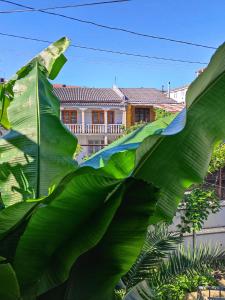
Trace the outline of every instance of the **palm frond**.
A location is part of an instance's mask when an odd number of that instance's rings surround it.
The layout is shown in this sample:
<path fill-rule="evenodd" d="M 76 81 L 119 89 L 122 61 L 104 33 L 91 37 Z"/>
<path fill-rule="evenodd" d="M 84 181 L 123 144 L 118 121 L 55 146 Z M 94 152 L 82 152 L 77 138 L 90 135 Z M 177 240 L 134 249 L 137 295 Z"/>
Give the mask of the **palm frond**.
<path fill-rule="evenodd" d="M 163 285 L 168 284 L 174 282 L 179 275 L 185 274 L 191 276 L 195 273 L 201 273 L 210 268 L 216 269 L 225 264 L 225 250 L 219 249 L 221 248 L 217 246 L 212 248 L 210 245 L 203 245 L 198 248 L 194 251 L 189 247 L 184 249 L 184 246 L 180 246 L 178 250 L 174 251 L 168 255 L 168 259 L 163 261 L 160 265 L 156 272 L 151 272 L 149 278 L 137 286 L 137 291 L 141 297 L 148 295 L 148 299 L 158 299 L 150 296 L 155 293 L 159 293 Z"/>
<path fill-rule="evenodd" d="M 159 266 L 163 259 L 165 259 L 172 250 L 176 249 L 178 245 L 182 242 L 182 238 L 176 234 L 172 233 L 168 231 L 168 226 L 163 223 L 154 226 L 150 226 L 147 233 L 145 242 L 142 250 L 140 254 L 135 263 L 127 274 L 123 279 L 125 283 L 128 291 L 129 290 L 145 279 L 151 278 L 151 273 L 155 271 L 155 269 Z"/>

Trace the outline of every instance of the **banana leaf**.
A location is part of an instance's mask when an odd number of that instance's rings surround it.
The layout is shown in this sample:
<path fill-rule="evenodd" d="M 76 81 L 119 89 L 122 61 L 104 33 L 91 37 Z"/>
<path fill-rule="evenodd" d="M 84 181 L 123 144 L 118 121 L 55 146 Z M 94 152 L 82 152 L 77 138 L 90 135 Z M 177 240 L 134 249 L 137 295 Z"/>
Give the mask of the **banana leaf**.
<path fill-rule="evenodd" d="M 6 261 L 3 257 L 0 257 L 0 299 L 9 300 L 19 300 L 21 299 L 20 295 L 20 291 L 15 272 L 14 271 L 11 265 L 8 263 Z"/>
<path fill-rule="evenodd" d="M 0 185 L 2 200 L 5 207 L 27 199 L 38 198 L 48 195 L 48 190 L 50 186 L 55 184 L 69 172 L 75 169 L 76 165 L 72 159 L 74 154 L 77 142 L 76 138 L 72 135 L 60 121 L 59 116 L 60 109 L 59 100 L 54 96 L 52 86 L 47 79 L 54 79 L 66 61 L 63 53 L 69 45 L 68 38 L 62 38 L 48 47 L 32 60 L 27 65 L 20 69 L 12 79 L 1 87 L 0 92 L 0 124 L 9 130 L 0 140 Z"/>
<path fill-rule="evenodd" d="M 225 70 L 225 45 L 222 45 L 213 57 L 207 69 L 196 80 L 191 86 L 187 94 L 187 110 L 180 113 L 168 127 L 162 129 L 154 124 L 146 126 L 117 142 L 99 153 L 83 164 L 80 169 L 70 174 L 65 178 L 51 195 L 44 200 L 43 207 L 39 207 L 32 216 L 24 233 L 19 242 L 16 253 L 14 265 L 23 293 L 31 286 L 36 285 L 39 294 L 44 293 L 69 277 L 69 271 L 72 270 L 68 283 L 68 287 L 64 299 L 95 300 L 110 300 L 115 298 L 113 293 L 116 283 L 131 267 L 135 261 L 142 247 L 147 226 L 158 220 L 171 220 L 186 188 L 192 184 L 200 182 L 206 173 L 213 145 L 225 138 Z M 113 209 L 108 203 L 115 203 Z M 147 129 L 155 126 L 153 131 Z"/>
<path fill-rule="evenodd" d="M 131 177 L 141 180 L 147 184 L 151 184 L 159 189 L 159 194 L 155 212 L 153 218 L 149 212 L 149 224 L 161 220 L 169 221 L 173 217 L 184 192 L 191 184 L 201 182 L 206 174 L 214 144 L 219 142 L 225 138 L 225 43 L 217 51 L 204 73 L 197 78 L 190 87 L 187 94 L 187 110 L 180 113 L 168 127 L 158 134 L 145 138 L 141 144 L 137 146 L 135 154 L 135 165 Z M 120 234 L 129 218 L 122 210 L 122 203 L 101 241 L 93 248 L 79 258 L 76 263 L 76 270 L 71 294 L 73 297 L 67 299 L 92 299 L 106 300 L 114 299 L 113 291 L 115 284 L 129 269 L 134 262 L 134 256 L 139 254 L 138 249 L 133 247 L 133 238 L 139 242 L 137 236 L 140 229 L 131 227 L 130 231 L 126 230 L 126 238 Z M 104 163 L 110 162 L 110 158 L 106 153 L 107 158 L 104 162 L 104 150 L 99 160 L 99 164 L 104 170 Z M 133 207 L 134 211 L 138 214 L 138 207 L 132 206 L 132 201 L 127 203 L 127 211 Z M 151 194 L 149 194 L 149 208 L 152 204 Z M 128 256 L 127 249 L 132 249 L 132 255 Z M 100 260 L 96 264 L 96 252 Z M 118 215 L 122 214 L 124 218 L 119 219 Z M 86 274 L 84 283 L 79 279 L 84 278 Z M 115 241 L 109 245 L 109 241 Z"/>

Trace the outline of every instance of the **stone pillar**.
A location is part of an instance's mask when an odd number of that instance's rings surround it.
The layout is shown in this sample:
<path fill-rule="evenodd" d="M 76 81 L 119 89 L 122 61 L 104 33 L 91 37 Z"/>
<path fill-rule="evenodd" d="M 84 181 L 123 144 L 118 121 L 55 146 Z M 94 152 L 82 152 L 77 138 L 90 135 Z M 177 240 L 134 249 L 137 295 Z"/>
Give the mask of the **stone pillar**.
<path fill-rule="evenodd" d="M 127 124 L 126 115 L 126 109 L 125 107 L 122 111 L 123 115 L 122 116 L 122 123 L 126 129 L 126 122 Z"/>
<path fill-rule="evenodd" d="M 85 110 L 87 109 L 81 108 L 83 109 L 80 109 L 81 111 L 82 122 L 81 120 L 82 127 L 82 133 L 85 133 Z"/>
<path fill-rule="evenodd" d="M 108 126 L 108 116 L 107 112 L 109 111 L 105 110 L 104 113 L 104 120 L 105 130 L 105 134 L 107 134 Z"/>
<path fill-rule="evenodd" d="M 108 136 L 106 134 L 104 137 L 104 144 L 105 146 L 108 145 Z"/>
<path fill-rule="evenodd" d="M 63 123 L 62 116 L 63 114 L 62 113 L 64 109 L 64 107 L 60 107 L 60 119 Z"/>
<path fill-rule="evenodd" d="M 108 145 L 108 138 L 107 134 L 108 130 L 108 111 L 106 110 L 104 110 L 104 121 L 105 129 L 104 144 L 107 145 Z"/>

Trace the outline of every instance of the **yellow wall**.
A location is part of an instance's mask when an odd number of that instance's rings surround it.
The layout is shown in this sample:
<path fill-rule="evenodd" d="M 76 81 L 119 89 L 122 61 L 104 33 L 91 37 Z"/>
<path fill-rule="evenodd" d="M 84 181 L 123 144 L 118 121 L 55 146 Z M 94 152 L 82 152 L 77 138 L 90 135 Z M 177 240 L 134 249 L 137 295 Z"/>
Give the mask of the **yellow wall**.
<path fill-rule="evenodd" d="M 152 123 L 155 119 L 155 112 L 153 106 L 137 106 L 129 104 L 128 104 L 127 108 L 127 112 L 126 125 L 128 128 L 133 125 L 134 125 L 135 121 L 135 107 L 145 108 L 149 108 L 150 112 L 150 120 Z"/>

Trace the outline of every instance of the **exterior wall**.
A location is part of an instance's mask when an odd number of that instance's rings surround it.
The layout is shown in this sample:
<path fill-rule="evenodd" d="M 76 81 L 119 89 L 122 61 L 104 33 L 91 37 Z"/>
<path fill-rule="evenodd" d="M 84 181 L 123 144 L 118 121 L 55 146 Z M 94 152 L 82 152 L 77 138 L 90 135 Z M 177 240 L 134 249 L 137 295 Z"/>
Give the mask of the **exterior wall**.
<path fill-rule="evenodd" d="M 217 244 L 221 246 L 221 247 L 225 247 L 225 201 L 221 201 L 221 209 L 218 213 L 214 214 L 210 214 L 208 218 L 205 222 L 202 230 L 196 233 L 196 245 L 198 246 L 203 243 L 209 243 L 213 245 Z M 181 209 L 176 215 L 173 220 L 173 224 L 170 227 L 170 231 L 177 231 L 176 227 L 180 222 L 180 214 L 181 216 L 183 210 Z M 192 246 L 193 242 L 193 238 L 192 234 L 186 234 L 184 237 L 184 244 L 186 245 L 190 244 Z"/>
<path fill-rule="evenodd" d="M 85 124 L 92 124 L 92 111 L 98 111 L 96 110 L 103 111 L 114 111 L 114 123 L 117 124 L 122 124 L 123 122 L 123 113 L 121 109 L 110 108 L 100 107 L 96 107 L 94 108 L 84 108 Z M 77 124 L 81 124 L 82 122 L 82 110 L 78 107 L 67 107 L 64 109 L 69 110 L 76 110 L 77 112 Z"/>
<path fill-rule="evenodd" d="M 212 246 L 212 247 L 217 246 L 222 247 L 220 248 L 225 248 L 225 230 L 221 231 L 220 233 L 218 229 L 216 230 L 218 231 L 204 231 L 200 233 L 197 234 L 196 239 L 196 246 L 199 247 L 202 245 L 206 244 Z M 184 245 L 187 247 L 193 247 L 193 239 L 192 235 L 190 235 L 184 237 Z"/>
<path fill-rule="evenodd" d="M 187 87 L 182 89 L 172 90 L 170 92 L 170 98 L 171 98 L 178 102 L 178 103 L 182 103 L 183 102 L 184 104 L 186 97 L 186 93 L 188 88 Z"/>
<path fill-rule="evenodd" d="M 155 119 L 155 112 L 153 106 L 139 105 L 128 105 L 127 110 L 127 127 L 129 127 L 135 124 L 135 108 L 148 108 L 149 110 L 150 118 L 150 122 L 153 122 Z"/>
<path fill-rule="evenodd" d="M 151 122 L 155 121 L 156 117 L 156 113 L 153 107 L 152 107 L 150 111 L 150 118 Z"/>
<path fill-rule="evenodd" d="M 131 104 L 128 104 L 127 109 L 126 124 L 127 127 L 129 128 L 132 124 L 132 108 Z"/>
<path fill-rule="evenodd" d="M 88 146 L 90 141 L 98 141 L 101 145 L 105 143 L 105 140 L 106 136 L 104 135 L 77 135 L 78 143 L 79 144 L 82 146 L 82 150 L 77 159 L 79 162 L 83 160 L 85 158 L 83 157 L 89 156 L 93 153 L 90 152 L 90 150 L 92 146 Z M 109 144 L 119 137 L 116 135 L 111 135 L 107 137 L 107 140 L 108 144 Z M 102 145 L 101 149 L 103 147 Z"/>
<path fill-rule="evenodd" d="M 92 154 L 91 148 L 92 149 L 97 149 L 102 147 L 115 140 L 121 134 L 115 134 L 117 135 L 106 133 L 107 134 L 87 133 L 83 133 L 79 131 L 78 132 L 74 132 L 78 140 L 78 144 L 82 145 L 82 150 L 80 154 L 78 155 L 77 159 L 79 162 L 83 160 L 84 157 L 89 156 Z M 81 128 L 82 124 L 82 111 L 84 111 L 84 120 L 85 125 L 92 124 L 92 111 L 94 110 L 109 111 L 107 110 L 114 111 L 114 124 L 118 124 L 122 125 L 123 121 L 123 112 L 121 108 L 112 108 L 114 109 L 102 107 L 84 108 L 75 107 L 70 106 L 72 107 L 66 107 L 63 109 L 68 110 L 76 110 L 77 112 L 77 123 L 80 127 L 78 128 Z M 99 144 L 103 146 L 100 146 L 95 145 L 93 146 L 89 145 L 89 141 L 94 141 Z M 102 124 L 102 125 L 104 129 L 104 124 Z M 65 125 L 68 126 L 68 124 Z"/>

